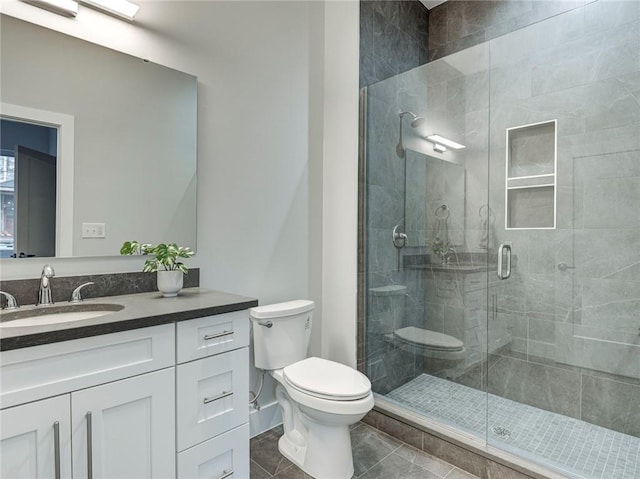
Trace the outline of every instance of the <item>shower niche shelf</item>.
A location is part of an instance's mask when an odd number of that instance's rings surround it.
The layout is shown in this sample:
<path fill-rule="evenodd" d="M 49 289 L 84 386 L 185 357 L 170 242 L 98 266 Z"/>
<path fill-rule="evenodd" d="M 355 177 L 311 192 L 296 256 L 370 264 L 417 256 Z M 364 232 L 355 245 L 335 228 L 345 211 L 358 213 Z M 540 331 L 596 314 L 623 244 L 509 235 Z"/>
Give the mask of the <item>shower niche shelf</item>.
<path fill-rule="evenodd" d="M 555 229 L 556 224 L 557 174 L 557 119 L 515 127 L 506 129 L 506 145 L 505 228 L 509 230 L 522 229 Z"/>

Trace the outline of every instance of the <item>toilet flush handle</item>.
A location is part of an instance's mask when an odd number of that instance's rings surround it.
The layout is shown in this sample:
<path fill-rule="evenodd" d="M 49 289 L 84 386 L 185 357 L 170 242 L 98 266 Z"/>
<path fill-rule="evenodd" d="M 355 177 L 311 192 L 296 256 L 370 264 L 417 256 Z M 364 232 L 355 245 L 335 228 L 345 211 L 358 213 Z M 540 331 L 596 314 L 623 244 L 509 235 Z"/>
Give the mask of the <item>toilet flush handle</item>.
<path fill-rule="evenodd" d="M 260 321 L 259 320 L 258 325 L 263 326 L 269 328 L 271 328 L 273 325 L 274 324 L 270 321 Z"/>

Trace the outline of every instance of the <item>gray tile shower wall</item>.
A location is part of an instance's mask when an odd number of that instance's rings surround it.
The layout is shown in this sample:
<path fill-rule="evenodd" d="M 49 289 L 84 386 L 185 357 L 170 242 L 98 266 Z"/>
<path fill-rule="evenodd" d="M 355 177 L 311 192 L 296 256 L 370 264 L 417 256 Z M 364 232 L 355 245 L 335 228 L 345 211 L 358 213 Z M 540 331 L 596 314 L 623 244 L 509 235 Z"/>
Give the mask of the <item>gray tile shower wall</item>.
<path fill-rule="evenodd" d="M 376 391 L 387 392 L 392 384 L 420 372 L 420 365 L 410 360 L 398 367 L 403 358 L 380 333 L 400 325 L 423 325 L 440 319 L 424 292 L 432 281 L 418 272 L 399 268 L 401 257 L 389 241 L 392 227 L 404 219 L 404 190 L 403 163 L 395 154 L 399 108 L 410 109 L 427 118 L 427 124 L 450 130 L 467 145 L 465 195 L 466 199 L 465 248 L 477 248 L 477 207 L 489 200 L 496 218 L 495 244 L 509 240 L 518 259 L 516 281 L 497 296 L 496 321 L 490 320 L 489 329 L 503 324 L 511 336 L 511 343 L 487 358 L 490 392 L 630 434 L 639 436 L 640 364 L 637 359 L 640 295 L 640 54 L 637 43 L 640 33 L 640 1 L 599 0 L 587 2 L 448 2 L 430 11 L 430 48 L 437 59 L 474 42 L 480 42 L 471 55 L 464 51 L 369 87 L 367 126 L 370 137 L 366 170 L 367 299 L 366 338 L 359 338 L 359 347 L 366 349 L 359 366 L 368 365 Z M 516 231 L 504 229 L 505 129 L 551 119 L 558 121 L 557 229 Z M 371 299 L 370 289 L 391 284 L 407 285 L 402 321 L 392 305 Z M 473 378 L 467 373 L 460 381 L 478 388 L 486 388 L 479 371 Z M 470 73 L 458 72 L 451 64 L 469 65 Z M 577 269 L 561 271 L 556 266 L 563 262 Z M 491 49 L 490 58 L 477 56 Z M 486 157 L 492 169 L 488 178 Z M 412 130 L 405 128 L 405 141 Z"/>
<path fill-rule="evenodd" d="M 94 284 L 81 290 L 83 298 L 92 298 L 140 293 L 157 291 L 156 273 L 131 272 L 125 273 L 100 274 L 64 277 L 53 277 L 52 282 L 52 292 L 54 301 L 59 302 L 69 301 L 72 291 L 81 284 L 88 282 L 94 282 Z M 36 304 L 38 297 L 40 279 L 0 281 L 0 290 L 10 293 L 15 297 L 19 305 Z M 199 268 L 190 268 L 188 273 L 184 275 L 184 288 L 199 287 Z"/>
<path fill-rule="evenodd" d="M 583 6 L 592 0 L 565 0 L 561 1 L 545 0 L 499 1 L 477 0 L 450 0 L 435 7 L 429 11 L 428 40 L 429 49 L 428 53 L 429 62 L 514 31 L 558 14 Z"/>
<path fill-rule="evenodd" d="M 428 22 L 428 10 L 417 0 L 398 1 L 390 0 L 361 0 L 360 5 L 360 87 L 374 83 L 414 68 L 427 62 Z"/>

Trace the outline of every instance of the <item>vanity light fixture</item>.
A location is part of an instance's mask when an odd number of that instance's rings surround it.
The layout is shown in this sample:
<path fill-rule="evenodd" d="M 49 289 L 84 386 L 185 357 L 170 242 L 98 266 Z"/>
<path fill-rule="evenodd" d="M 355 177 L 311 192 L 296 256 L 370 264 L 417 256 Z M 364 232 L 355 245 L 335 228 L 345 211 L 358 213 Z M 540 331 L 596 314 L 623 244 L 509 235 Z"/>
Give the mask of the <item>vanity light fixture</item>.
<path fill-rule="evenodd" d="M 446 151 L 448 147 L 457 150 L 466 148 L 466 146 L 449 139 L 440 135 L 435 134 L 425 137 L 426 140 L 434 144 L 434 150 L 442 153 Z"/>
<path fill-rule="evenodd" d="M 50 11 L 59 14 L 66 16 L 73 17 L 77 16 L 78 12 L 78 2 L 75 0 L 23 0 L 24 2 Z"/>
<path fill-rule="evenodd" d="M 127 0 L 79 0 L 84 4 L 95 8 L 127 19 L 132 20 L 140 8 L 139 5 L 133 3 Z"/>
<path fill-rule="evenodd" d="M 433 145 L 433 149 L 438 152 L 441 153 L 447 152 L 445 151 L 447 150 L 446 146 L 442 145 L 438 143 L 434 143 Z"/>

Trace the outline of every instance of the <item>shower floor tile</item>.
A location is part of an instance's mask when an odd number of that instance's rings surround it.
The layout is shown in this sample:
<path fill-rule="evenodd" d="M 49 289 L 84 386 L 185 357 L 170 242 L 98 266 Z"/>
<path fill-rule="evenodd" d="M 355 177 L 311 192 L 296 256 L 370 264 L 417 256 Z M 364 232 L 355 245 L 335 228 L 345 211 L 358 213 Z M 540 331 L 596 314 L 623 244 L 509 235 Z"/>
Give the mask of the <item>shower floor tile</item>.
<path fill-rule="evenodd" d="M 636 479 L 640 477 L 640 438 L 617 432 L 576 419 L 543 410 L 484 392 L 440 378 L 424 374 L 390 392 L 386 397 L 430 417 L 478 436 L 487 438 L 489 443 L 518 454 L 536 462 L 550 465 L 573 477 L 591 479 Z M 485 432 L 488 417 L 488 434 Z"/>

